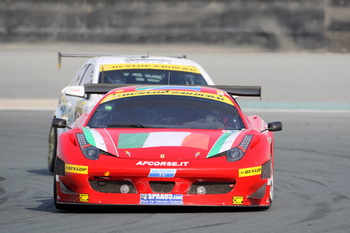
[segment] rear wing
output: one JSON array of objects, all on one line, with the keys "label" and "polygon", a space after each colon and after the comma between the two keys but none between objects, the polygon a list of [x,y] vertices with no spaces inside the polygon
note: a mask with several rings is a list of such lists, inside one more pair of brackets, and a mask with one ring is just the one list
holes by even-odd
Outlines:
[{"label": "rear wing", "polygon": [[[129,55],[105,54],[71,54],[58,52],[58,67],[60,70],[62,62],[62,57],[80,58],[91,58],[95,57],[112,56],[124,56],[133,58],[134,57],[148,58],[149,56],[149,54],[145,55]],[[168,57],[181,58],[185,59],[188,57],[185,55],[181,55],[183,56],[166,56]]]},{"label": "rear wing", "polygon": [[[261,86],[242,86],[220,85],[211,85],[209,86],[203,86],[206,87],[215,88],[220,89],[227,92],[229,94],[233,96],[254,97],[261,97]],[[85,84],[85,94],[105,94],[111,90],[117,88],[129,86],[134,86],[138,84]],[[144,86],[156,86],[154,85],[141,85]],[[175,86],[177,85],[173,85],[171,86]]]},{"label": "rear wing", "polygon": [[81,58],[88,58],[104,56],[117,56],[115,55],[111,55],[95,54],[69,54],[58,52],[58,66],[59,70],[61,68],[62,58],[62,57],[66,57]]}]

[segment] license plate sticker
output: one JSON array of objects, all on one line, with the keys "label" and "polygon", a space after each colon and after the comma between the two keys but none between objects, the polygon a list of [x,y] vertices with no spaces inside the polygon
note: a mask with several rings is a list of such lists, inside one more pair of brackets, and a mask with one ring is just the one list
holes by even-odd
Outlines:
[{"label": "license plate sticker", "polygon": [[183,195],[181,194],[140,194],[140,204],[144,204],[163,205],[182,205],[183,203]]}]

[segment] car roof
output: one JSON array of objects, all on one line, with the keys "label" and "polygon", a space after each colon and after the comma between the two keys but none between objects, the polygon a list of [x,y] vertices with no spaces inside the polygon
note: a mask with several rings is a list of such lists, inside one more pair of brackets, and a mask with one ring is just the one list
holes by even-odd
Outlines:
[{"label": "car roof", "polygon": [[114,64],[135,63],[140,63],[159,64],[171,64],[182,65],[199,66],[199,64],[191,60],[187,59],[184,57],[176,57],[158,56],[154,56],[134,55],[122,55],[118,56],[104,56],[91,58],[89,61],[91,62],[93,61],[98,65]]}]

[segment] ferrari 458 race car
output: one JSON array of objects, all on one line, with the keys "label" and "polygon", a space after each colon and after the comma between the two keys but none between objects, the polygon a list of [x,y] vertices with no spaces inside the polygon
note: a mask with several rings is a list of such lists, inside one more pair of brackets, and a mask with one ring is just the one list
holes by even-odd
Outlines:
[{"label": "ferrari 458 race car", "polygon": [[[62,90],[57,109],[55,110],[53,118],[61,118],[66,119],[67,124],[71,124],[81,115],[90,111],[100,99],[102,95],[91,94],[86,96],[84,90],[84,85],[91,83],[95,84],[99,83],[106,84],[129,84],[174,85],[210,85],[214,84],[212,80],[204,69],[194,61],[188,60],[185,56],[179,57],[166,57],[127,55],[110,56],[108,55],[66,54],[58,53],[59,67],[61,67],[61,57],[91,57],[79,70],[69,85]],[[65,130],[57,129],[51,127],[49,135],[48,165],[48,169],[53,172],[57,146],[57,136]]]},{"label": "ferrari 458 race car", "polygon": [[[260,87],[243,87],[227,86],[221,89],[205,86],[143,86],[116,87],[105,95],[89,114],[84,114],[65,132],[60,135],[54,173],[54,199],[57,209],[69,209],[73,204],[88,205],[147,205],[250,206],[266,208],[270,207],[273,197],[274,145],[273,131],[278,131],[282,129],[281,121],[267,124],[257,115],[245,116],[233,96],[260,96]],[[55,118],[52,123],[53,127],[67,128],[67,120]]]}]

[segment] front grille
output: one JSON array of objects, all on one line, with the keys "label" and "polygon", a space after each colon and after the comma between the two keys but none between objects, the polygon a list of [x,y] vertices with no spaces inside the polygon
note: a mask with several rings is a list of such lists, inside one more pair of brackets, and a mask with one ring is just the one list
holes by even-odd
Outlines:
[{"label": "front grille", "polygon": [[198,188],[202,189],[203,191],[203,186],[205,190],[205,194],[223,194],[231,192],[233,189],[235,184],[231,182],[198,182],[193,184],[188,192],[188,194],[198,194]]},{"label": "front grille", "polygon": [[158,193],[170,193],[173,189],[175,185],[175,182],[167,181],[150,181],[149,184],[153,192]]},{"label": "front grille", "polygon": [[127,181],[117,181],[99,180],[90,180],[89,182],[91,187],[96,191],[106,193],[122,193],[121,189],[123,185],[124,189],[125,187],[125,185],[129,187],[129,191],[126,193],[137,193],[135,188],[133,184],[131,182]]}]

